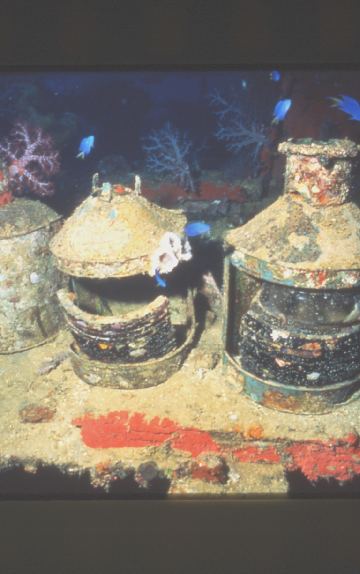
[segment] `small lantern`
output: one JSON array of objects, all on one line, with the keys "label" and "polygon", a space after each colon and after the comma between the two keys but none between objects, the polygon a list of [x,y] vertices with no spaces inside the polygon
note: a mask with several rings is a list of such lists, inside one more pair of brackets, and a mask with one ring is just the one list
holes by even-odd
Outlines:
[{"label": "small lantern", "polygon": [[323,413],[347,401],[360,386],[360,209],[349,198],[352,187],[352,163],[359,151],[359,147],[348,139],[324,142],[307,140],[282,142],[278,150],[286,155],[285,194],[246,224],[229,232],[225,239],[231,251],[226,257],[225,272],[225,288],[227,292],[227,307],[224,320],[225,360],[236,370],[244,384],[244,392],[258,403],[279,410],[302,413]]},{"label": "small lantern", "polygon": [[180,268],[176,274],[177,281],[168,280],[169,274],[180,262],[191,257],[190,247],[182,232],[187,220],[181,211],[164,209],[151,203],[140,194],[140,179],[136,178],[135,190],[105,183],[100,188],[94,176],[92,194],[74,211],[50,246],[60,268],[71,277],[69,290],[61,289],[58,294],[74,340],[70,351],[73,368],[79,377],[88,383],[119,388],[132,388],[152,386],[163,382],[181,366],[193,340],[195,329],[193,298],[192,292],[181,279]]},{"label": "small lantern", "polygon": [[[56,335],[63,320],[63,314],[57,299],[56,292],[63,284],[63,276],[58,270],[49,249],[49,242],[52,237],[61,227],[61,216],[42,202],[16,197],[12,202],[4,202],[0,207],[0,354],[4,354],[23,351],[44,343]],[[6,197],[6,188],[2,191],[0,182],[0,199]]]}]

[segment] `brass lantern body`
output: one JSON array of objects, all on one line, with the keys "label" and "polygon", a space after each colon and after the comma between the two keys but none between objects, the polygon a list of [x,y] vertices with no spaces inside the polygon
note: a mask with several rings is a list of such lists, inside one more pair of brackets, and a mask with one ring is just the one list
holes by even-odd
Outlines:
[{"label": "brass lantern body", "polygon": [[319,413],[326,412],[350,399],[360,386],[360,209],[351,199],[354,188],[352,169],[359,150],[357,145],[347,139],[318,142],[307,140],[290,141],[279,144],[279,151],[287,155],[284,194],[270,206],[243,226],[229,232],[226,237],[229,252],[225,267],[225,284],[228,291],[228,307],[225,314],[224,334],[225,340],[225,360],[236,369],[244,384],[244,390],[253,400],[271,408],[300,413]]}]

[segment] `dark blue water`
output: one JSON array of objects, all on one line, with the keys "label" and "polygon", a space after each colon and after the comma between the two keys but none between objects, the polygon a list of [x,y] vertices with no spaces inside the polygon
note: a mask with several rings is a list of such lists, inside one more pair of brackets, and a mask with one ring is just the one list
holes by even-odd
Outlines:
[{"label": "dark blue water", "polygon": [[[157,179],[176,182],[189,193],[201,193],[201,182],[208,178],[210,172],[216,172],[227,182],[257,177],[263,178],[264,194],[272,177],[277,177],[279,171],[276,144],[287,137],[313,137],[325,139],[332,137],[349,137],[360,142],[360,122],[338,107],[329,98],[344,94],[356,100],[360,95],[360,72],[333,71],[269,70],[153,71],[34,72],[18,73],[4,72],[0,74],[0,144],[11,137],[11,130],[17,121],[39,128],[53,139],[55,149],[59,152],[60,168],[53,176],[56,192],[48,201],[66,215],[88,192],[92,174],[98,171],[104,180],[132,181],[136,172],[146,180]],[[95,146],[84,159],[76,158],[81,140],[90,135],[95,137]],[[272,123],[276,104],[283,100],[291,101],[291,108],[276,124]],[[160,150],[174,153],[173,143],[181,158],[177,163],[159,158]],[[16,193],[27,195],[35,192],[25,182]],[[9,158],[3,155],[4,162],[9,164]]]}]

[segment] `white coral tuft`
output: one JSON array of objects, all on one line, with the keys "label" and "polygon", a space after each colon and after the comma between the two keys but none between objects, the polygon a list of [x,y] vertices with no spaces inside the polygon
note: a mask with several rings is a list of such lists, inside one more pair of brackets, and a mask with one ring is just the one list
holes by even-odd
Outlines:
[{"label": "white coral tuft", "polygon": [[178,265],[180,261],[186,261],[190,260],[192,256],[190,244],[187,239],[181,242],[181,238],[173,232],[165,232],[160,241],[159,246],[152,255],[151,261],[150,272],[149,271],[150,276],[154,276],[156,272],[163,274],[169,273]]}]

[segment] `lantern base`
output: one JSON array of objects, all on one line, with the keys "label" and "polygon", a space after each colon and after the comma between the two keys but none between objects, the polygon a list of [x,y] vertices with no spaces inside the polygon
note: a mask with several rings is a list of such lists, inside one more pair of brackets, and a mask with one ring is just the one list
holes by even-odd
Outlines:
[{"label": "lantern base", "polygon": [[230,363],[242,377],[243,381],[243,392],[253,400],[261,405],[275,410],[300,414],[323,414],[331,412],[335,408],[341,406],[353,399],[357,398],[356,391],[360,390],[360,373],[353,379],[339,383],[316,388],[280,384],[273,381],[262,379],[246,371],[242,368],[241,363],[235,360],[226,353],[225,360]]},{"label": "lantern base", "polygon": [[194,339],[196,326],[193,322],[185,341],[180,347],[179,347],[160,358],[138,363],[125,363],[115,362],[109,363],[89,358],[87,355],[76,349],[74,343],[70,347],[70,358],[74,372],[80,379],[89,384],[99,386],[123,389],[129,389],[144,388],[158,385],[164,382],[179,370],[187,356]]}]

